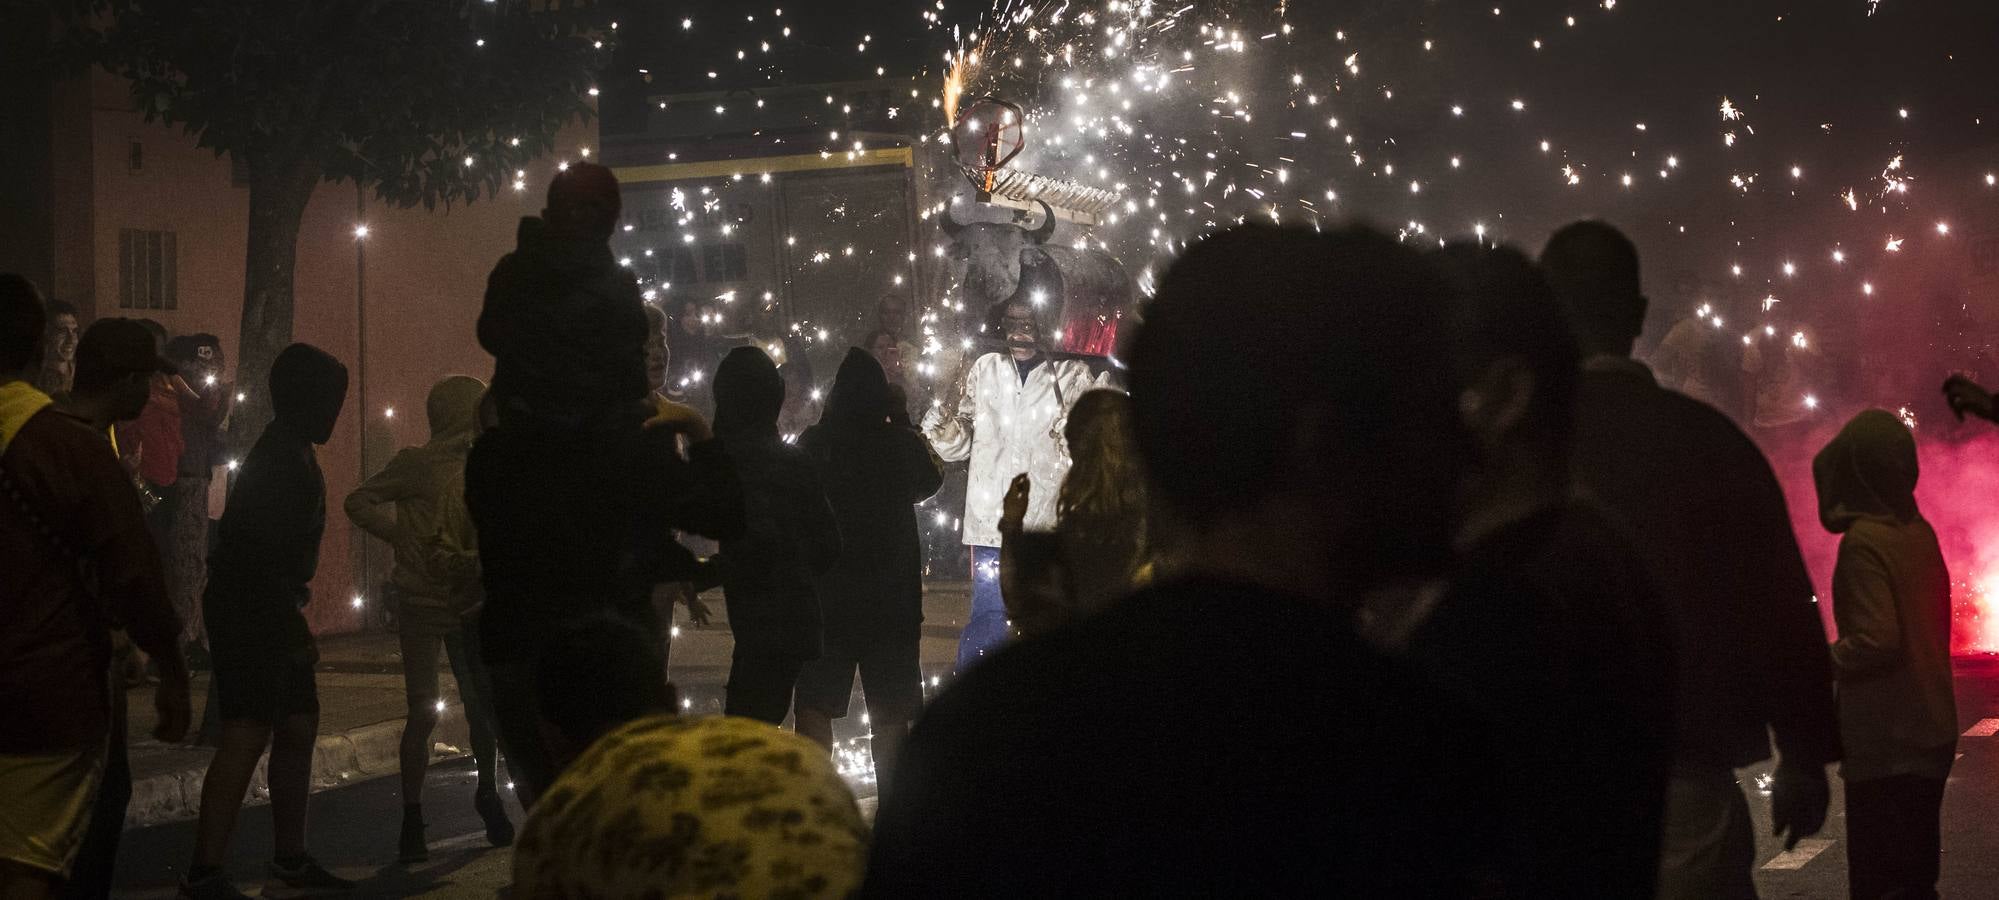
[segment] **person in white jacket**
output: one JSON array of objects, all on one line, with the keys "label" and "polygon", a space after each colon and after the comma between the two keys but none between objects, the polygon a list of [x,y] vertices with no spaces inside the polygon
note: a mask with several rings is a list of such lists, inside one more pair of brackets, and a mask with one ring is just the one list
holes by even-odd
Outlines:
[{"label": "person in white jacket", "polygon": [[1003,642],[1008,627],[999,582],[1000,521],[1003,500],[1012,479],[1025,472],[1033,486],[1025,526],[1031,530],[1049,530],[1055,525],[1055,502],[1070,461],[1061,430],[1071,408],[1084,393],[1099,384],[1087,361],[1054,358],[1044,351],[1043,331],[1032,302],[1009,301],[998,324],[1008,350],[988,353],[975,360],[964,373],[957,403],[937,404],[926,414],[922,429],[939,456],[946,461],[970,460],[962,539],[971,551],[973,584],[971,616],[961,634],[957,666],[961,672]]}]

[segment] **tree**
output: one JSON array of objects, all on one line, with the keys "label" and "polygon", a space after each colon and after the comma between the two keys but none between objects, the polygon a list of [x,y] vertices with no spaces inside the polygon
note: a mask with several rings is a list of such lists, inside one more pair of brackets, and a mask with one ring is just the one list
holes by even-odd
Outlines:
[{"label": "tree", "polygon": [[[277,353],[293,339],[295,245],[306,205],[321,181],[356,181],[386,203],[405,208],[473,201],[516,188],[516,171],[551,149],[560,129],[593,113],[590,97],[616,25],[598,0],[50,0],[62,31],[57,58],[75,66],[97,65],[129,80],[135,105],[148,120],[182,126],[201,146],[230,156],[248,171],[249,213],[238,382],[260,387]],[[251,440],[271,416],[266,392],[252,389],[238,416]]]}]

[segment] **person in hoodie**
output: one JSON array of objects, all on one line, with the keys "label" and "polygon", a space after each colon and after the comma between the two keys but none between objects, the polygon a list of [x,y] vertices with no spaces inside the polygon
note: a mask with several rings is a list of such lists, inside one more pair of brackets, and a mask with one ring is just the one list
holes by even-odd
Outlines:
[{"label": "person in hoodie", "polygon": [[942,481],[941,464],[894,397],[883,367],[866,350],[852,348],[841,363],[821,421],[806,430],[799,442],[813,463],[836,518],[840,543],[839,561],[816,584],[824,619],[824,653],[805,667],[797,683],[797,732],[831,747],[832,720],[846,716],[857,670],[866,700],[872,734],[871,749],[879,785],[888,783],[900,741],[921,708],[922,547],[913,506],[935,494]]},{"label": "person in hoodie", "polygon": [[348,370],[328,353],[299,342],[284,349],[273,362],[268,385],[275,415],[242,463],[218,529],[202,606],[209,634],[221,728],[219,741],[204,780],[193,857],[180,895],[197,900],[239,897],[223,870],[232,833],[260,757],[269,749],[268,772],[275,856],[270,866],[271,885],[283,890],[349,890],[354,884],[330,874],[307,854],[306,817],[320,709],[313,670],[319,654],[302,609],[309,603],[325,522],[325,486],[314,448],[329,440],[348,392]]},{"label": "person in hoodie", "polygon": [[740,347],[723,357],[714,382],[717,410],[715,428],[742,484],[747,530],[740,536],[721,540],[719,553],[710,560],[719,576],[735,646],[726,690],[725,713],[779,724],[787,717],[802,666],[822,653],[822,616],[814,580],[828,572],[840,554],[841,544],[835,518],[809,456],[781,438],[776,427],[785,396],[785,381],[768,355],[755,347]]},{"label": "person in hoodie", "polygon": [[640,290],[630,272],[617,264],[608,244],[621,212],[619,185],[608,167],[586,163],[570,165],[551,182],[543,215],[520,219],[516,250],[503,258],[491,273],[476,331],[481,345],[496,358],[492,389],[502,427],[525,423],[571,428],[615,421],[630,414],[647,395],[644,356],[646,322]]},{"label": "person in hoodie", "polygon": [[1831,648],[1844,757],[1840,771],[1846,790],[1849,890],[1854,899],[1935,897],[1940,858],[1939,815],[1958,734],[1950,654],[1951,584],[1935,532],[1919,511],[1914,495],[1919,473],[1915,442],[1907,427],[1888,411],[1868,410],[1859,414],[1812,460],[1821,524],[1841,537],[1831,590],[1837,637]]},{"label": "person in hoodie", "polygon": [[408,713],[399,750],[404,803],[398,859],[409,864],[427,859],[421,800],[433,732],[440,713],[439,649],[446,654],[464,707],[478,776],[474,804],[493,846],[510,846],[514,833],[497,790],[495,732],[489,686],[477,652],[476,629],[466,627],[466,619],[481,601],[476,537],[463,497],[465,458],[478,432],[478,409],[487,385],[475,378],[456,374],[440,380],[430,391],[427,408],[431,437],[427,444],[403,450],[345,498],[344,510],[353,523],[394,547],[395,565],[391,580],[401,600],[398,615]]}]

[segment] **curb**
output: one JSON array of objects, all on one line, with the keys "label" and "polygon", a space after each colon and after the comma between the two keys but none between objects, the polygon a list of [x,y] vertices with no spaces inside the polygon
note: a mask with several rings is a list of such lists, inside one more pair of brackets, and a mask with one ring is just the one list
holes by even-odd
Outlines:
[{"label": "curb", "polygon": [[[319,736],[314,750],[311,789],[315,793],[365,779],[398,773],[400,766],[400,738],[406,719],[399,718]],[[195,818],[198,814],[209,755],[204,753],[199,762],[176,771],[134,780],[126,817],[126,829]],[[447,706],[432,734],[432,762],[469,756],[469,729],[460,704]],[[247,805],[268,802],[267,755],[258,763],[245,801]]]}]

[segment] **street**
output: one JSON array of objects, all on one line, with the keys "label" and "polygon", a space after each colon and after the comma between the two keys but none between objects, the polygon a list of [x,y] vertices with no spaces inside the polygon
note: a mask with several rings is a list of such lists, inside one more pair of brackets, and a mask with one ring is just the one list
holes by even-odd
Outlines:
[{"label": "street", "polygon": [[[433,849],[431,861],[410,868],[394,864],[395,842],[401,802],[396,778],[382,777],[319,793],[312,802],[312,850],[329,869],[364,882],[363,897],[483,898],[498,895],[509,882],[510,854],[488,847],[472,804],[474,776],[468,759],[433,766],[426,786],[425,813]],[[1941,895],[1967,897],[1989,895],[1999,876],[1999,832],[1987,811],[1999,804],[1999,657],[1960,658],[1957,685],[1962,730],[1959,759],[1945,798]],[[1833,777],[1833,807],[1825,831],[1785,853],[1768,834],[1768,798],[1752,791],[1751,808],[1759,834],[1757,884],[1766,898],[1835,898],[1845,896],[1844,818],[1839,778]],[[181,821],[127,831],[117,877],[121,896],[160,898],[172,896],[192,843],[193,821]],[[260,804],[244,814],[228,868],[242,890],[254,894],[271,851],[269,812]],[[1743,772],[1743,783],[1752,785],[1768,766]],[[871,796],[862,805],[872,812]]]}]

